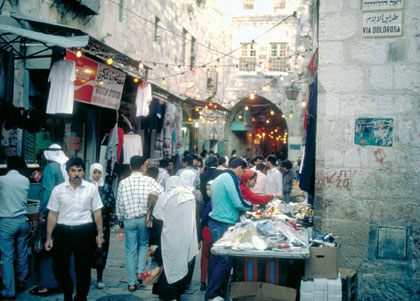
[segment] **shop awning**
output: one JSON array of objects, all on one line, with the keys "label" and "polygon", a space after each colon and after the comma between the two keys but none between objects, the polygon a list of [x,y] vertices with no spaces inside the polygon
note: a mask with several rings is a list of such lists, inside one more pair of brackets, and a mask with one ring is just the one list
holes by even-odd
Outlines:
[{"label": "shop awning", "polygon": [[[21,28],[20,24],[10,17],[1,16],[0,23],[0,49],[11,52],[13,52],[16,59],[28,59],[46,57],[45,52],[53,47],[69,48],[86,46],[89,42],[89,35],[83,34],[75,35],[72,28],[58,24],[53,24],[50,22],[46,23],[44,27],[51,27],[60,28],[60,33],[65,35],[54,34],[50,34],[23,28]],[[34,53],[27,54],[25,51],[21,51],[21,46],[29,47],[34,45],[43,46],[40,50]],[[67,30],[73,31],[71,36],[65,36]],[[39,19],[37,22],[40,23]]]}]

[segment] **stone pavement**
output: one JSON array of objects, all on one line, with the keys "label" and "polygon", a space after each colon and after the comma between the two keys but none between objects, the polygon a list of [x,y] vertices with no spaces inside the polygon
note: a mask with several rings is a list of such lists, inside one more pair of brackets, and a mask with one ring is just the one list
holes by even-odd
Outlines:
[{"label": "stone pavement", "polygon": [[[106,286],[103,290],[96,289],[96,270],[92,270],[92,283],[88,297],[90,301],[96,300],[101,301],[121,301],[126,300],[130,301],[141,300],[159,300],[156,296],[152,294],[152,286],[141,286],[135,293],[130,293],[127,288],[128,284],[126,275],[125,262],[125,257],[124,238],[118,238],[117,235],[122,230],[116,230],[111,233],[111,237],[110,250],[105,271],[104,270],[103,280]],[[200,291],[200,256],[197,256],[192,282],[185,294],[181,296],[181,300],[204,300],[204,292]],[[58,294],[47,297],[40,297],[29,294],[29,289],[23,293],[19,294],[16,300],[33,301],[56,301],[64,299],[62,294]]]}]

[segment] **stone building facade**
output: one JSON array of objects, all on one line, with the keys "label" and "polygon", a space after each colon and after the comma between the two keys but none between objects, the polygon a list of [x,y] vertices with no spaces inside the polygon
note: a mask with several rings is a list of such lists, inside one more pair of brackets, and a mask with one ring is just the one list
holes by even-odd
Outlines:
[{"label": "stone building facade", "polygon": [[[358,273],[358,294],[360,300],[418,300],[420,283],[419,265],[420,247],[419,241],[420,203],[419,189],[420,169],[420,129],[418,120],[420,116],[420,41],[419,37],[420,19],[420,2],[415,0],[395,1],[323,0],[319,2],[319,83],[316,167],[315,217],[314,222],[316,230],[323,232],[334,232],[340,236],[339,263],[341,267],[356,269]],[[385,37],[380,36],[383,28],[390,24],[374,25],[376,34],[369,37],[369,22],[373,22],[372,16],[402,16],[403,20],[394,20],[402,29],[400,34],[388,31]],[[363,2],[370,2],[371,7],[362,6]],[[384,22],[377,18],[375,22]]]}]

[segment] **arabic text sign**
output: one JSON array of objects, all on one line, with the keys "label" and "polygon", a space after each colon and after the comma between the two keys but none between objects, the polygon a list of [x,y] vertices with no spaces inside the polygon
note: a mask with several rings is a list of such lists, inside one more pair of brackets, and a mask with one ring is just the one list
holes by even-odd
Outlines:
[{"label": "arabic text sign", "polygon": [[364,11],[379,10],[383,10],[402,9],[403,7],[403,0],[362,0],[362,8]]},{"label": "arabic text sign", "polygon": [[75,88],[75,100],[88,103],[99,106],[117,110],[119,107],[126,76],[123,72],[111,67],[92,60],[83,56],[79,58],[72,52],[67,51],[66,59],[75,61],[76,65],[76,80],[74,84]]},{"label": "arabic text sign", "polygon": [[402,11],[386,11],[382,12],[367,12],[363,13],[363,37],[398,37],[403,35],[403,15]]},{"label": "arabic text sign", "polygon": [[393,144],[393,129],[394,127],[392,118],[360,118],[356,119],[355,130],[355,144],[362,145],[385,146],[391,147]]}]

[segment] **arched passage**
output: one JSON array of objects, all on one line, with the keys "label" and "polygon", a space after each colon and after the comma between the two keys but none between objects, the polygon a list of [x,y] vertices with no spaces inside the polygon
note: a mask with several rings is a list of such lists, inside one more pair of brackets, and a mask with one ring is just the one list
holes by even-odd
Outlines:
[{"label": "arched passage", "polygon": [[261,155],[276,154],[282,156],[287,157],[288,147],[288,143],[287,134],[288,136],[287,124],[282,111],[270,101],[260,95],[255,95],[253,99],[248,96],[239,101],[232,109],[232,114],[228,122],[229,126],[225,127],[226,133],[226,137],[230,137],[230,152],[234,149],[238,150],[238,155],[242,156],[253,157],[257,155]]}]

